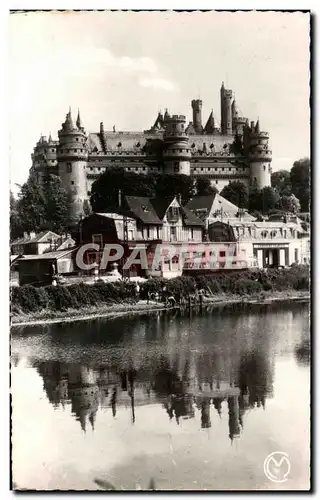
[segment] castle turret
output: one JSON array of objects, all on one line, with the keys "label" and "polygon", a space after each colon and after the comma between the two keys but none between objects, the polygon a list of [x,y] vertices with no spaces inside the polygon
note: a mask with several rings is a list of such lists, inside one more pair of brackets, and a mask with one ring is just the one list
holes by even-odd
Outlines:
[{"label": "castle turret", "polygon": [[81,123],[80,115],[78,115],[77,126],[74,125],[70,109],[65,121],[62,125],[62,129],[58,132],[59,140],[59,145],[57,155],[59,169],[59,173],[62,183],[68,194],[68,218],[71,225],[77,222],[80,216],[83,212],[83,204],[87,196],[86,168],[87,164],[88,152],[86,142],[87,138],[83,127]]},{"label": "castle turret", "polygon": [[168,117],[165,122],[164,143],[163,157],[164,163],[164,172],[173,174],[176,173],[190,175],[190,165],[191,153],[189,143],[189,138],[185,129],[186,117],[182,115],[173,115],[172,117]]},{"label": "castle turret", "polygon": [[232,103],[231,105],[232,97],[232,90],[225,89],[223,81],[220,91],[221,107],[221,135],[232,135]]},{"label": "castle turret", "polygon": [[271,185],[271,171],[272,152],[269,148],[269,134],[266,132],[260,131],[259,119],[256,124],[251,123],[251,132],[248,138],[248,155],[250,166],[250,183],[260,189]]},{"label": "castle turret", "polygon": [[57,148],[57,141],[52,140],[51,134],[49,134],[49,139],[42,135],[37,143],[31,156],[32,160],[32,170],[36,176],[38,184],[42,184],[45,177],[49,174],[58,175]]},{"label": "castle turret", "polygon": [[104,154],[106,154],[107,150],[107,145],[105,135],[103,122],[101,122],[100,125],[100,131],[99,136],[100,134],[100,140],[102,148]]},{"label": "castle turret", "polygon": [[235,100],[233,100],[231,108],[232,116],[232,129],[233,135],[243,136],[244,131],[244,127],[245,127],[247,122],[247,118],[242,116],[240,116],[239,110]]},{"label": "castle turret", "polygon": [[192,100],[191,105],[192,105],[193,115],[193,126],[196,133],[196,134],[200,134],[203,132],[202,121],[201,113],[202,109],[202,100],[196,99],[198,100]]}]

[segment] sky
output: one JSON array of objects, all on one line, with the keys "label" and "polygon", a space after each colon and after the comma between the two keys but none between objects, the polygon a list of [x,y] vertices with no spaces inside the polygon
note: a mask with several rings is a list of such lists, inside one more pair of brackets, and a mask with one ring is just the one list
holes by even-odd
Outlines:
[{"label": "sky", "polygon": [[309,15],[301,13],[253,12],[196,12],[186,13],[164,12],[40,12],[11,14],[9,21],[9,133],[10,187],[16,193],[18,189],[17,185],[26,181],[31,163],[31,154],[41,134],[48,136],[50,131],[54,140],[71,105],[74,118],[79,107],[86,132],[99,131],[100,122],[104,123],[105,130],[136,130],[148,129],[154,122],[159,110],[168,109],[170,113],[186,114],[188,121],[192,119],[191,100],[200,97],[203,102],[202,120],[205,124],[211,110],[220,122],[220,89],[222,80],[233,91],[242,115],[252,120],[259,118],[261,129],[269,132],[273,159],[272,170],[290,169],[295,160],[310,155],[309,61]]}]

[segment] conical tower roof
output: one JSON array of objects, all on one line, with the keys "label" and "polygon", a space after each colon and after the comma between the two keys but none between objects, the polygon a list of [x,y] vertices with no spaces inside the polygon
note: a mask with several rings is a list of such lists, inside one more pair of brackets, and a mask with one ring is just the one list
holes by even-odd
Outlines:
[{"label": "conical tower roof", "polygon": [[81,122],[80,112],[78,108],[78,113],[77,117],[76,124],[79,129],[83,129],[82,120]]},{"label": "conical tower roof", "polygon": [[215,122],[213,114],[213,109],[210,114],[204,129],[204,132],[208,134],[212,134],[214,132],[215,126]]},{"label": "conical tower roof", "polygon": [[64,125],[64,129],[71,130],[73,130],[75,127],[72,119],[71,108],[69,108],[69,112],[67,113],[65,123],[62,125]]},{"label": "conical tower roof", "polygon": [[255,126],[255,133],[260,133],[260,126],[259,119],[258,119]]}]

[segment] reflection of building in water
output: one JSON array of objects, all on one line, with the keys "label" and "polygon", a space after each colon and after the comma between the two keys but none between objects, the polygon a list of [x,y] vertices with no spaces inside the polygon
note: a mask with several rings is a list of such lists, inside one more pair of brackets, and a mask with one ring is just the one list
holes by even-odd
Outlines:
[{"label": "reflection of building in water", "polygon": [[42,377],[43,381],[43,388],[47,395],[48,399],[53,406],[57,407],[65,402],[69,399],[68,392],[68,373],[67,366],[63,363],[56,361],[50,361],[46,362],[37,363],[36,368],[38,372]]},{"label": "reflection of building in water", "polygon": [[210,408],[210,399],[206,399],[202,402],[201,409],[201,428],[209,428],[211,427]]},{"label": "reflection of building in water", "polygon": [[302,365],[307,366],[310,364],[311,354],[311,350],[310,339],[303,339],[300,344],[296,346],[295,351],[295,355],[298,363]]},{"label": "reflection of building in water", "polygon": [[196,419],[202,429],[208,429],[215,426],[214,415],[222,419],[228,410],[229,434],[231,440],[240,435],[245,413],[255,406],[264,406],[266,397],[272,392],[272,379],[269,362],[263,354],[255,352],[246,355],[240,360],[237,378],[232,375],[235,370],[235,360],[225,363],[224,359],[216,353],[199,354],[190,350],[173,355],[170,360],[167,356],[160,356],[157,362],[143,363],[143,369],[135,371],[130,360],[120,367],[115,364],[92,366],[54,362],[37,363],[37,369],[43,380],[44,388],[51,403],[56,406],[70,401],[72,413],[80,423],[82,429],[85,430],[89,422],[93,428],[98,408],[107,408],[115,418],[119,407],[124,408],[131,412],[132,422],[137,418],[135,410],[139,405],[161,404],[171,419],[175,419],[179,425],[184,419]]},{"label": "reflection of building in water", "polygon": [[264,407],[267,396],[272,396],[273,392],[273,387],[271,367],[267,357],[260,353],[256,352],[253,352],[244,356],[240,362],[238,384],[242,395],[246,395],[248,398],[248,403],[251,408],[260,406]]},{"label": "reflection of building in water", "polygon": [[237,396],[229,396],[227,402],[228,400],[228,404],[229,426],[229,437],[233,442],[233,439],[240,436],[240,428],[239,401],[239,397]]}]

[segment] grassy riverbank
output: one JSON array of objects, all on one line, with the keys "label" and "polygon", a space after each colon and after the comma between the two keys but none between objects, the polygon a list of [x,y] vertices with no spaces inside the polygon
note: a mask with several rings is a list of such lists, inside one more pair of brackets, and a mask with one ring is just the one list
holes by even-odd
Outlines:
[{"label": "grassy riverbank", "polygon": [[[59,323],[79,321],[101,318],[112,318],[132,314],[141,314],[151,312],[166,310],[165,304],[158,302],[148,302],[143,299],[135,303],[109,304],[101,304],[94,306],[88,306],[80,309],[74,309],[70,308],[64,311],[52,311],[44,309],[40,311],[25,313],[21,312],[12,314],[12,326],[19,326],[30,325]],[[291,291],[273,292],[263,292],[253,295],[238,295],[224,294],[213,297],[204,304],[204,308],[237,305],[241,304],[260,303],[280,302],[302,300],[309,300],[309,291]]]},{"label": "grassy riverbank", "polygon": [[161,302],[151,302],[147,300],[155,294],[162,298],[166,295],[174,297],[178,305],[181,296],[185,299],[202,289],[207,296],[204,304],[218,304],[238,302],[249,302],[253,300],[267,300],[278,297],[278,300],[286,300],[291,297],[308,296],[309,290],[309,268],[301,266],[297,266],[293,268],[280,270],[270,270],[266,273],[258,271],[244,271],[231,275],[225,274],[190,277],[182,277],[169,280],[161,279],[151,279],[141,285],[139,300],[135,299],[135,284],[131,282],[99,283],[92,285],[86,285],[82,283],[68,286],[49,286],[36,288],[32,286],[14,287],[11,291],[11,316],[12,324],[43,322],[75,321],[77,319],[88,319],[102,316],[107,317],[137,312],[162,309],[166,306]]}]

